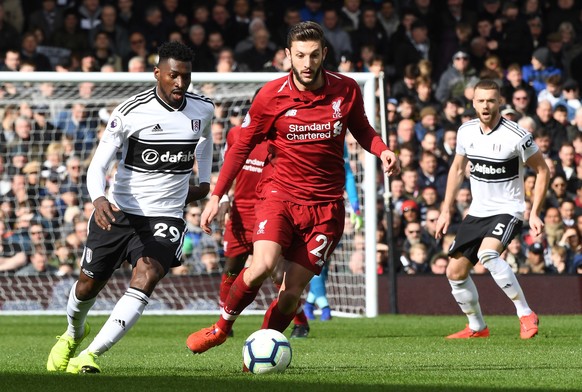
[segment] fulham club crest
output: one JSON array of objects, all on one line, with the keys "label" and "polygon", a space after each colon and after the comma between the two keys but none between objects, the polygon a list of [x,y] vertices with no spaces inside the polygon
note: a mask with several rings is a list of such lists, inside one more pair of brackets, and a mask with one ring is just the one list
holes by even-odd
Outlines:
[{"label": "fulham club crest", "polygon": [[191,120],[192,128],[192,129],[195,135],[196,134],[200,131],[201,125],[201,120],[199,119],[193,119],[195,120]]}]

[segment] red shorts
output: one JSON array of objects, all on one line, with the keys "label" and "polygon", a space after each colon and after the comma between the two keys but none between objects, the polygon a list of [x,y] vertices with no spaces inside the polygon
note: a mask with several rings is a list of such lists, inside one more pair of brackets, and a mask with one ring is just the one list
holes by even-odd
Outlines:
[{"label": "red shorts", "polygon": [[253,254],[253,246],[252,242],[254,227],[256,219],[255,214],[255,206],[237,206],[234,203],[230,212],[230,218],[227,222],[223,238],[223,244],[224,256],[233,258],[245,254]]},{"label": "red shorts", "polygon": [[304,205],[271,197],[260,201],[256,209],[256,222],[254,230],[253,241],[266,240],[275,242],[282,246],[285,259],[299,264],[319,275],[323,267],[327,262],[342,237],[344,227],[345,209],[343,200],[322,203],[311,205]]}]

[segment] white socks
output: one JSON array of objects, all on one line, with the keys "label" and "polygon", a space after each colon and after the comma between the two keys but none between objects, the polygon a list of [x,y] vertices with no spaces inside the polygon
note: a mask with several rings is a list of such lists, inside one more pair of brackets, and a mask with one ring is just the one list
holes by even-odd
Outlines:
[{"label": "white socks", "polygon": [[101,355],[109,349],[123,337],[126,333],[137,321],[143,312],[150,298],[142,292],[135,289],[129,288],[117,303],[108,319],[90,345],[83,353],[88,351],[97,355]]},{"label": "white socks", "polygon": [[68,323],[67,334],[71,336],[75,339],[80,339],[84,333],[84,327],[87,315],[96,300],[96,297],[86,301],[81,301],[77,299],[75,293],[77,282],[75,282],[72,287],[70,292],[66,310]]},{"label": "white socks", "polygon": [[486,325],[483,318],[479,303],[479,296],[475,285],[471,277],[469,275],[466,280],[459,281],[449,280],[452,290],[452,294],[462,311],[467,315],[469,323],[469,328],[474,331],[480,331],[486,328]]},{"label": "white socks", "polygon": [[508,298],[512,300],[515,306],[518,317],[526,316],[532,313],[532,311],[529,307],[518,281],[514,273],[506,262],[500,258],[498,253],[496,251],[486,250],[478,253],[478,255],[485,268],[490,271],[491,275],[497,284],[504,292]]}]

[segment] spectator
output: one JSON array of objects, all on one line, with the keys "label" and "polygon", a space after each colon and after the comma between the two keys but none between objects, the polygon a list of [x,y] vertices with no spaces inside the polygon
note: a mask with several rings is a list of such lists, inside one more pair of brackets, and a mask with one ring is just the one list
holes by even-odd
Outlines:
[{"label": "spectator", "polygon": [[574,146],[570,143],[564,142],[566,143],[562,144],[559,150],[558,157],[559,159],[556,164],[556,173],[562,176],[566,179],[567,191],[573,194],[575,193],[578,185],[578,179],[576,171],[575,153]]},{"label": "spectator", "polygon": [[549,49],[545,47],[541,47],[534,51],[531,58],[531,64],[522,67],[523,82],[524,81],[534,88],[536,95],[546,88],[546,81],[549,76],[556,75],[562,75],[562,71],[559,69],[550,65],[551,57]]},{"label": "spectator", "polygon": [[374,53],[378,54],[383,57],[389,56],[388,49],[388,38],[381,24],[378,22],[374,6],[370,5],[364,5],[361,10],[360,20],[358,26],[351,34],[351,41],[354,53],[360,53],[362,47],[367,46],[374,48]]},{"label": "spectator", "polygon": [[456,146],[456,138],[457,132],[456,128],[445,128],[443,136],[442,148],[441,149],[442,153],[441,156],[444,161],[448,163],[452,162],[453,157],[454,158]]},{"label": "spectator", "polygon": [[577,82],[573,79],[569,79],[564,82],[562,89],[562,97],[565,102],[567,106],[568,112],[568,121],[572,122],[574,120],[575,114],[578,109],[582,107],[582,103],[580,99],[579,90],[579,86]]},{"label": "spectator", "polygon": [[519,89],[525,90],[527,97],[527,105],[528,103],[527,111],[530,115],[534,112],[537,105],[537,94],[534,88],[523,80],[523,75],[521,66],[515,63],[508,66],[505,77],[502,82],[502,87],[501,89],[502,95],[507,102],[511,102],[515,104],[512,100],[514,93]]},{"label": "spectator", "polygon": [[102,31],[94,33],[93,47],[93,56],[96,61],[96,67],[100,69],[104,64],[113,65],[115,72],[121,72],[123,69],[122,61],[121,57],[112,50],[112,45],[110,41],[110,36],[106,31]]},{"label": "spectator", "polygon": [[420,189],[418,186],[418,172],[414,166],[407,166],[402,169],[401,179],[402,179],[404,186],[404,191],[403,196],[407,199],[413,201],[415,205],[409,205],[409,207],[414,207],[418,210],[417,202],[419,202],[420,198]]},{"label": "spectator", "polygon": [[38,276],[57,275],[58,269],[48,263],[48,259],[47,255],[45,251],[37,250],[30,257],[30,263],[16,271],[15,274],[17,276]]},{"label": "spectator", "polygon": [[530,107],[529,96],[526,89],[520,88],[515,89],[511,98],[512,107],[517,113],[520,118],[526,116],[533,116],[536,112],[530,112]]},{"label": "spectator", "polygon": [[[459,23],[469,26],[475,26],[477,21],[477,14],[469,8],[463,6],[463,0],[449,1],[442,9],[437,17],[440,22],[438,31],[436,32],[436,36],[440,44],[439,52],[442,53],[442,59],[448,61],[452,54],[458,52],[460,49],[456,30]],[[446,67],[446,63],[442,64],[435,64],[436,70],[436,75],[440,75]],[[464,49],[466,54],[466,47]]]},{"label": "spectator", "polygon": [[9,49],[14,49],[14,44],[20,41],[20,35],[18,31],[10,22],[6,20],[6,15],[4,5],[0,4],[0,53],[4,53]]},{"label": "spectator", "polygon": [[[415,93],[416,101],[416,105],[417,109],[421,114],[422,119],[422,110],[428,108],[434,109],[435,111],[439,111],[442,105],[438,102],[434,96],[433,85],[431,79],[425,76],[419,76],[416,80],[415,84],[416,94]],[[442,140],[442,134],[441,137]]]},{"label": "spectator", "polygon": [[544,246],[538,242],[534,242],[529,248],[526,259],[525,264],[520,268],[520,273],[546,274],[546,269],[544,257]]},{"label": "spectator", "polygon": [[501,257],[508,263],[514,273],[519,273],[520,270],[524,265],[526,261],[526,257],[523,251],[522,247],[522,243],[518,237],[514,237],[508,245],[506,250]]},{"label": "spectator", "polygon": [[424,243],[420,242],[412,245],[411,246],[408,253],[408,257],[410,262],[409,268],[407,272],[409,274],[425,274],[430,271],[429,258],[430,256]]},{"label": "spectator", "polygon": [[408,119],[401,119],[398,124],[396,132],[399,146],[401,146],[406,143],[410,144],[412,149],[413,148],[418,145],[419,142],[416,136],[414,128],[415,124],[414,120]]},{"label": "spectator", "polygon": [[21,61],[24,62],[24,61],[29,62],[35,66],[35,70],[40,71],[51,71],[52,69],[49,58],[38,51],[38,44],[36,36],[31,32],[23,34],[21,42]]},{"label": "spectator", "polygon": [[117,9],[112,5],[103,5],[100,17],[101,23],[94,27],[90,32],[89,40],[94,43],[97,34],[101,32],[106,33],[109,39],[109,48],[112,53],[122,58],[128,55],[130,50],[128,36],[128,32],[117,20]]},{"label": "spectator", "polygon": [[145,9],[145,18],[141,25],[142,25],[140,30],[145,38],[147,52],[156,53],[159,45],[166,40],[168,33],[167,29],[163,23],[161,9],[157,4],[152,4]]},{"label": "spectator", "polygon": [[94,147],[96,136],[96,131],[98,123],[97,119],[90,117],[85,104],[76,101],[70,108],[59,113],[58,114],[54,124],[58,129],[62,130],[64,134],[72,137],[75,142],[75,149],[82,157],[86,157]]},{"label": "spectator", "polygon": [[406,225],[411,222],[420,222],[420,208],[419,204],[415,201],[411,199],[405,199],[401,205],[401,212],[403,224]]},{"label": "spectator", "polygon": [[[130,45],[128,54],[122,59],[122,63],[127,67],[129,60],[130,59],[137,56],[143,58],[146,63],[146,69],[152,68],[154,62],[153,59],[150,59],[150,53],[147,47],[147,43],[144,34],[138,31],[133,31],[129,36],[129,45]],[[125,67],[124,70],[128,70]]]},{"label": "spectator", "polygon": [[218,55],[218,61],[216,64],[216,72],[250,72],[249,66],[244,63],[240,63],[235,60],[234,52],[230,48],[226,47],[222,49]]},{"label": "spectator", "polygon": [[253,47],[241,53],[236,58],[238,62],[247,66],[250,71],[255,72],[261,71],[265,64],[269,63],[273,57],[275,50],[269,48],[270,39],[270,35],[267,29],[260,29],[255,31],[252,37],[253,41]]},{"label": "spectator", "polygon": [[447,98],[462,98],[465,87],[476,80],[476,72],[469,62],[469,56],[467,52],[463,51],[459,51],[454,54],[452,59],[453,63],[442,75],[439,81],[435,95],[437,100],[444,103]]},{"label": "spectator", "polygon": [[447,169],[442,166],[439,168],[435,154],[429,151],[423,151],[420,156],[418,174],[418,187],[422,189],[427,186],[431,186],[435,188],[440,199],[443,200],[445,194],[447,179]]},{"label": "spectator", "polygon": [[446,269],[448,265],[448,256],[444,253],[438,253],[434,255],[433,255],[431,259],[430,260],[430,272],[434,275],[443,275],[446,273]]},{"label": "spectator", "polygon": [[71,8],[64,11],[63,18],[63,25],[54,32],[50,39],[53,45],[60,48],[68,49],[73,54],[77,54],[84,53],[89,50],[90,46],[89,47],[88,31],[80,28],[80,20],[79,15],[75,9]]},{"label": "spectator", "polygon": [[400,23],[397,11],[395,7],[394,0],[383,0],[377,13],[377,18],[387,35],[387,39],[390,40],[391,36],[395,33]]},{"label": "spectator", "polygon": [[59,276],[74,276],[78,275],[79,264],[72,253],[70,248],[64,240],[58,240],[55,244],[55,248],[51,255],[49,259],[49,264],[54,267],[58,269],[57,274]]},{"label": "spectator", "polygon": [[568,135],[565,127],[556,121],[553,117],[553,111],[551,103],[546,100],[539,102],[536,110],[536,114],[534,117],[538,129],[543,128],[547,131],[551,141],[550,149],[550,153],[556,156],[561,145],[567,141]]},{"label": "spectator", "polygon": [[[427,206],[423,212],[421,208],[421,221],[422,231],[421,236],[422,240],[427,246],[427,250],[430,258],[431,257],[440,250],[441,246],[442,239],[438,240],[435,238],[436,230],[436,223],[438,218],[440,214],[440,211],[435,203],[434,203],[428,207]],[[431,186],[426,188],[431,189]]]},{"label": "spectator", "polygon": [[412,63],[410,64],[406,64],[401,75],[393,84],[392,91],[392,96],[398,100],[400,100],[405,97],[411,97],[416,99],[416,86],[415,84],[420,75],[418,67],[416,63]]},{"label": "spectator", "polygon": [[33,30],[36,28],[40,28],[48,41],[52,37],[53,33],[62,27],[64,19],[62,9],[58,8],[56,0],[43,0],[40,8],[31,14],[28,19],[28,30]]},{"label": "spectator", "polygon": [[340,64],[343,59],[351,59],[353,52],[350,36],[345,30],[340,27],[338,11],[334,8],[329,8],[324,11],[323,18],[322,27],[326,41],[331,48],[332,46],[335,57],[335,63]]},{"label": "spectator", "polygon": [[554,108],[560,103],[566,105],[565,101],[562,97],[562,79],[560,75],[552,75],[546,78],[546,83],[545,88],[540,91],[537,98],[538,102],[546,100],[550,102]]},{"label": "spectator", "polygon": [[300,9],[300,13],[301,21],[312,21],[317,23],[321,25],[323,21],[324,15],[322,8],[322,0],[305,0],[305,5]]},{"label": "spectator", "polygon": [[414,127],[415,131],[416,139],[422,141],[427,133],[434,133],[437,138],[437,142],[441,142],[443,138],[444,130],[439,126],[438,119],[438,113],[436,109],[431,106],[427,106],[420,111],[420,121],[417,122]]},{"label": "spectator", "polygon": [[6,229],[6,224],[0,219],[0,271],[14,271],[26,264],[27,260],[26,254],[17,243],[12,243],[7,240]]},{"label": "spectator", "polygon": [[[582,139],[578,139],[578,135],[582,135],[582,107],[576,110],[575,116],[573,120],[571,125],[567,127],[568,140],[572,142],[578,140],[581,147],[582,147]],[[576,153],[581,155],[577,157],[576,163],[578,164],[582,155],[582,151],[576,151]]]},{"label": "spectator", "polygon": [[[245,39],[239,41],[235,47],[234,50],[235,55],[239,55],[241,53],[253,48],[254,44],[254,40],[253,36],[260,30],[266,30],[267,28],[265,21],[257,18],[258,19],[253,19],[248,28],[248,30],[245,34]],[[269,40],[268,47],[272,50],[276,50],[277,48],[276,44]]]},{"label": "spectator", "polygon": [[349,33],[358,29],[360,21],[361,10],[360,6],[361,4],[361,0],[344,0],[344,4],[340,11],[341,24],[343,29]]},{"label": "spectator", "polygon": [[210,49],[206,43],[206,32],[203,26],[199,24],[195,24],[190,27],[187,44],[194,52],[194,59],[192,63],[193,68],[193,72],[209,72],[214,70],[214,60]]},{"label": "spectator", "polygon": [[551,246],[550,252],[551,264],[547,268],[547,273],[554,274],[562,274],[567,273],[568,269],[568,253],[566,248],[562,246],[558,245]]},{"label": "spectator", "polygon": [[52,244],[57,238],[58,240],[62,222],[58,214],[58,212],[55,199],[49,196],[45,196],[40,200],[38,209],[36,212],[34,219],[40,223]]},{"label": "spectator", "polygon": [[140,21],[138,20],[138,16],[136,12],[135,12],[133,0],[117,0],[117,6],[118,12],[117,19],[118,23],[126,29],[126,31],[134,31],[139,25]]},{"label": "spectator", "polygon": [[245,37],[238,37],[234,36],[234,26],[231,18],[229,12],[225,6],[220,4],[214,4],[211,9],[211,17],[209,25],[209,29],[212,31],[219,31],[224,39],[224,43],[230,48],[234,48],[240,39]]},{"label": "spectator", "polygon": [[285,8],[282,24],[276,27],[276,32],[273,40],[277,45],[279,47],[287,48],[287,36],[290,28],[300,22],[301,22],[301,18],[299,9],[293,6],[289,6]]}]

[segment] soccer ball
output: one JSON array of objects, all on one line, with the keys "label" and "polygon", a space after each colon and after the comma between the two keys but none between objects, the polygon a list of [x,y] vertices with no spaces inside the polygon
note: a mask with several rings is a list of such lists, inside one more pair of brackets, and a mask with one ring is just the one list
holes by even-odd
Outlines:
[{"label": "soccer ball", "polygon": [[284,372],[291,362],[292,356],[292,350],[288,340],[281,332],[271,329],[262,329],[253,333],[246,339],[243,349],[243,360],[244,364],[252,374],[280,373]]}]

